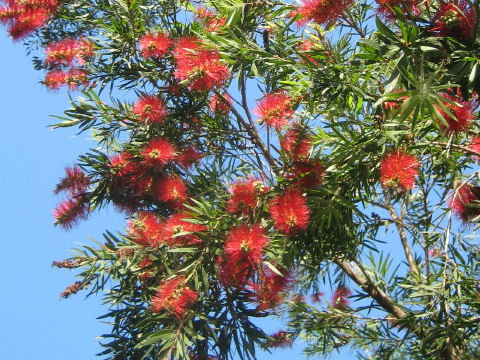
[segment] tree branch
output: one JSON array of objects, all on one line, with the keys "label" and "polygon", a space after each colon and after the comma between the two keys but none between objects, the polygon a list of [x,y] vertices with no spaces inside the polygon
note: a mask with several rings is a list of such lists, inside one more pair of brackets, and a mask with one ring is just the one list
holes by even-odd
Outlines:
[{"label": "tree branch", "polygon": [[334,259],[335,264],[339,266],[351,279],[374,299],[377,303],[389,313],[394,316],[398,320],[403,319],[406,315],[403,309],[397,305],[395,303],[384,291],[374,284],[370,278],[365,276],[355,263],[355,265],[348,262],[344,259]]},{"label": "tree branch", "polygon": [[390,214],[397,228],[401,241],[410,269],[414,274],[419,275],[419,271],[413,257],[412,253],[405,230],[405,227],[403,223],[406,206],[404,200],[402,203],[402,212],[400,217],[396,212],[392,204],[390,197],[387,192],[388,191],[383,191],[386,202],[385,201],[386,208]]},{"label": "tree branch", "polygon": [[275,160],[270,153],[261,139],[254,125],[248,123],[240,113],[234,106],[229,104],[228,100],[221,94],[217,91],[216,93],[224,102],[230,106],[230,109],[237,119],[238,122],[244,127],[247,132],[251,137],[252,143],[258,146],[260,150],[272,168],[276,166]]}]

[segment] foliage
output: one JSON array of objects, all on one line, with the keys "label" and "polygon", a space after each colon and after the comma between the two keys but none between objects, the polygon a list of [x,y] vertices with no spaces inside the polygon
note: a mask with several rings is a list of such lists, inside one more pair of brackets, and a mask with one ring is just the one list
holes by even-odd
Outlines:
[{"label": "foliage", "polygon": [[[68,228],[98,208],[112,204],[129,219],[125,231],[115,234],[105,231],[104,242],[80,248],[72,258],[54,263],[57,267],[78,268],[78,282],[64,293],[65,297],[83,289],[90,294],[102,293],[112,328],[104,337],[102,356],[108,359],[160,359],[255,358],[255,349],[288,345],[299,335],[308,341],[307,355],[325,355],[348,346],[362,359],[478,359],[479,351],[478,246],[475,233],[480,212],[480,188],[478,184],[479,127],[476,121],[480,76],[479,1],[393,0],[327,2],[319,0],[306,0],[301,4],[286,1],[74,0],[62,3],[33,0],[27,3],[9,0],[0,15],[14,38],[24,38],[37,69],[46,71],[44,84],[53,90],[65,86],[72,92],[71,104],[54,127],[77,127],[79,132],[90,132],[99,146],[80,156],[56,189],[68,198],[55,212],[56,224]],[[259,317],[287,315],[287,330],[269,335],[256,325]],[[331,301],[320,292],[333,293]]]}]

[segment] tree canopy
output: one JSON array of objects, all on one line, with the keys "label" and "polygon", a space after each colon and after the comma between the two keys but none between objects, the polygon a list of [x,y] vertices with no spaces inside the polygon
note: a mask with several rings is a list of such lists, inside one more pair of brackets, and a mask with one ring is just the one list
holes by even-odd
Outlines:
[{"label": "tree canopy", "polygon": [[[55,224],[68,229],[110,203],[127,219],[125,230],[106,230],[103,240],[79,249],[68,259],[54,262],[55,267],[77,269],[78,280],[61,294],[66,297],[81,291],[102,294],[107,311],[103,317],[112,323],[111,333],[103,336],[103,359],[255,359],[255,349],[289,346],[300,336],[307,341],[306,355],[326,355],[348,345],[362,359],[479,359],[479,251],[476,232],[480,215],[478,93],[480,86],[479,2],[466,0],[284,1],[214,0],[210,1],[144,0],[3,0],[0,17],[13,39],[24,41],[37,69],[45,72],[44,87],[71,91],[71,104],[53,128],[73,127],[94,137],[98,146],[74,159],[54,191],[64,198],[55,211]],[[267,316],[285,316],[285,330],[268,335],[256,321]]]}]

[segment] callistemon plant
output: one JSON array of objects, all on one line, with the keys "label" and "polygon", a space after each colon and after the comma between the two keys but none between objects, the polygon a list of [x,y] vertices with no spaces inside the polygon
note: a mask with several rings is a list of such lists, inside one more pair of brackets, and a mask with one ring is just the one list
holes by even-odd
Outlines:
[{"label": "callistemon plant", "polygon": [[[77,269],[75,281],[61,293],[64,298],[79,292],[102,294],[111,329],[101,342],[105,359],[255,359],[259,350],[291,346],[301,336],[308,355],[326,356],[343,347],[363,359],[480,359],[479,245],[476,234],[480,217],[478,92],[480,88],[478,1],[355,0],[251,1],[235,0],[195,1],[173,0],[116,1],[72,0],[67,2],[3,0],[0,19],[14,40],[24,39],[38,69],[44,71],[42,84],[51,90],[68,91],[72,103],[55,127],[74,127],[73,132],[89,132],[97,142],[91,150],[72,160],[54,192],[62,198],[54,212],[54,223],[68,230],[109,204],[125,219],[125,228],[105,232],[104,240],[77,250],[71,258],[54,262],[55,267]],[[259,318],[276,318],[279,331],[265,331]]]}]

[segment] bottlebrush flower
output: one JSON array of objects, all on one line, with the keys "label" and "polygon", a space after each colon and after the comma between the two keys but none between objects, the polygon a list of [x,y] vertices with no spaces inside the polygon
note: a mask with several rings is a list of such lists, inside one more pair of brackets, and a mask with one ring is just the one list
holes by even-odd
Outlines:
[{"label": "bottlebrush flower", "polygon": [[347,288],[342,286],[339,286],[335,291],[332,297],[331,304],[333,307],[342,310],[346,310],[349,306],[349,301],[350,300],[346,299],[352,295],[351,291]]},{"label": "bottlebrush flower", "polygon": [[152,297],[151,306],[152,311],[156,313],[163,311],[167,311],[173,314],[178,319],[182,318],[188,311],[191,306],[197,301],[198,293],[187,286],[184,276],[181,276],[170,280],[166,280],[161,283],[157,289],[156,294]]},{"label": "bottlebrush flower", "polygon": [[[163,234],[164,238],[168,245],[173,246],[187,246],[199,244],[203,241],[196,235],[193,233],[200,232],[208,230],[204,225],[191,223],[185,220],[192,217],[185,213],[179,213],[170,217],[164,224]],[[192,234],[186,234],[179,236],[175,236],[184,232],[189,232]]]},{"label": "bottlebrush flower", "polygon": [[269,338],[266,343],[267,347],[272,348],[279,348],[292,347],[293,343],[293,341],[292,334],[288,332],[281,330],[270,336],[270,340]]},{"label": "bottlebrush flower", "polygon": [[217,267],[219,271],[219,278],[222,285],[227,287],[231,287],[242,288],[246,285],[248,278],[252,275],[254,271],[254,267],[250,263],[246,262],[237,263],[230,259],[226,259],[223,257],[219,257],[217,261]]},{"label": "bottlebrush flower", "polygon": [[[469,149],[478,153],[480,153],[480,137],[473,137],[471,142],[469,146]],[[480,155],[474,155],[474,158],[478,160],[480,159]]]},{"label": "bottlebrush flower", "polygon": [[127,152],[123,152],[112,157],[109,165],[111,174],[110,193],[112,201],[121,209],[130,213],[135,211],[143,200],[143,197],[151,192],[153,181],[152,175],[149,172],[149,166],[135,157],[134,155]]},{"label": "bottlebrush flower", "polygon": [[300,41],[297,45],[297,51],[305,58],[312,63],[318,66],[320,63],[315,59],[311,56],[308,54],[311,52],[315,45],[311,40],[307,39]]},{"label": "bottlebrush flower", "polygon": [[167,110],[164,102],[159,97],[151,95],[142,95],[136,102],[133,107],[133,112],[139,120],[146,122],[155,123],[162,123],[167,113]]},{"label": "bottlebrush flower", "polygon": [[60,4],[60,2],[53,0],[40,0],[18,1],[9,0],[5,1],[6,5],[0,9],[0,22],[4,23],[8,25],[8,31],[14,40],[22,39],[44,25],[56,10]]},{"label": "bottlebrush flower", "polygon": [[473,6],[468,5],[467,1],[458,0],[449,2],[440,3],[437,13],[432,20],[432,32],[436,33],[438,36],[455,38],[461,41],[467,41],[471,38],[476,19],[476,12]]},{"label": "bottlebrush flower", "polygon": [[239,181],[233,184],[230,189],[231,196],[227,203],[227,211],[232,214],[241,213],[248,214],[249,210],[253,210],[257,207],[258,199],[258,195],[265,190],[265,186],[261,181],[251,178],[250,179]]},{"label": "bottlebrush flower", "polygon": [[448,134],[453,133],[458,133],[467,130],[471,127],[472,121],[476,118],[473,114],[473,101],[463,101],[462,95],[458,92],[457,97],[444,93],[440,94],[442,98],[458,103],[460,105],[453,104],[447,101],[443,102],[443,104],[455,118],[452,117],[443,110],[440,106],[436,106],[436,108],[441,115],[443,117],[447,124],[442,121],[439,122],[441,129]]},{"label": "bottlebrush flower", "polygon": [[142,270],[139,274],[140,278],[142,282],[146,282],[154,276],[153,272],[149,269],[153,263],[151,259],[147,256],[144,256],[138,265],[141,270]]},{"label": "bottlebrush flower", "polygon": [[320,303],[322,300],[322,296],[323,298],[325,294],[322,292],[316,292],[311,295],[311,301],[314,303]]},{"label": "bottlebrush flower", "polygon": [[264,122],[268,125],[280,130],[283,126],[288,124],[288,120],[293,116],[294,112],[292,108],[292,98],[282,91],[271,93],[267,93],[264,97],[257,101],[257,105],[253,112],[260,117],[259,124]]},{"label": "bottlebrush flower", "polygon": [[144,166],[146,165],[136,160],[134,155],[127,152],[124,152],[111,157],[109,166],[112,174],[113,185],[118,188],[135,187],[139,189],[145,186],[140,186],[142,182],[151,182],[151,178],[147,174],[148,169]]},{"label": "bottlebrush flower", "polygon": [[109,167],[111,171],[114,176],[120,178],[124,178],[128,177],[131,173],[136,173],[139,167],[139,163],[134,161],[134,155],[130,153],[126,152],[122,152],[111,157],[109,161]]},{"label": "bottlebrush flower", "polygon": [[466,182],[465,184],[457,186],[453,194],[449,204],[451,210],[466,223],[472,220],[476,217],[480,215],[480,186],[473,185]]},{"label": "bottlebrush flower", "polygon": [[213,96],[210,102],[210,108],[213,113],[218,114],[225,115],[229,113],[230,109],[230,105],[232,105],[232,99],[228,93],[224,93],[223,96],[224,97],[226,101],[225,101],[216,94]]},{"label": "bottlebrush flower", "polygon": [[236,264],[239,263],[247,263],[251,265],[254,265],[260,262],[263,254],[263,251],[268,242],[268,238],[264,235],[264,229],[257,224],[252,225],[254,226],[243,225],[233,228],[230,232],[225,243],[224,251],[226,260],[230,263]]},{"label": "bottlebrush flower", "polygon": [[187,169],[192,166],[192,165],[197,163],[202,159],[204,155],[198,152],[195,148],[191,146],[186,146],[182,151],[180,155],[178,155],[177,159],[177,163]]},{"label": "bottlebrush flower", "polygon": [[297,231],[306,229],[310,221],[310,211],[307,205],[305,197],[303,197],[300,190],[292,188],[287,188],[284,194],[279,195],[272,199],[269,210],[271,216],[274,221],[276,228],[287,234],[292,234]]},{"label": "bottlebrush flower", "polygon": [[149,142],[149,144],[145,147],[141,153],[146,163],[152,166],[162,167],[172,160],[176,159],[176,155],[177,156],[175,147],[169,142],[165,139],[161,138],[155,138]]},{"label": "bottlebrush flower", "polygon": [[181,61],[191,55],[203,47],[202,41],[198,38],[194,37],[180,37],[176,42],[173,54],[176,61]]},{"label": "bottlebrush flower", "polygon": [[280,145],[283,151],[290,157],[295,160],[306,158],[309,154],[312,148],[311,137],[306,130],[299,123],[294,123],[287,131],[284,136],[280,140]]},{"label": "bottlebrush flower", "polygon": [[54,70],[47,73],[45,78],[44,83],[48,88],[53,90],[57,90],[63,86],[68,86],[72,90],[76,90],[79,85],[88,86],[89,84],[88,77],[88,73],[86,70],[78,69],[72,69],[68,71],[58,70]]},{"label": "bottlebrush flower", "polygon": [[67,191],[70,196],[74,197],[83,193],[87,190],[90,181],[88,177],[78,165],[73,166],[75,167],[66,167],[65,170],[66,176],[60,180],[55,189],[54,192],[56,195],[62,191]]},{"label": "bottlebrush flower", "polygon": [[219,258],[218,262],[220,281],[225,286],[244,287],[249,276],[251,276],[261,260],[263,253],[263,248],[267,245],[268,239],[265,235],[263,229],[257,224],[252,226],[242,225],[231,230],[226,240],[224,250],[225,256]]},{"label": "bottlebrush flower", "polygon": [[182,179],[176,176],[169,177],[165,177],[160,179],[155,182],[152,189],[152,193],[154,198],[163,202],[172,203],[177,205],[181,205],[188,197],[187,188],[185,184]]},{"label": "bottlebrush flower", "polygon": [[47,56],[44,62],[56,67],[63,65],[72,66],[75,62],[79,65],[84,65],[86,59],[93,55],[93,46],[91,41],[82,38],[80,39],[69,38],[54,42],[49,43],[44,50]]},{"label": "bottlebrush flower", "polygon": [[[399,109],[404,101],[408,99],[408,96],[403,96],[395,100],[386,101],[382,104],[383,106],[386,110],[395,111]],[[406,90],[402,89],[396,89],[391,92],[392,93],[396,93],[403,92]]]},{"label": "bottlebrush flower", "polygon": [[395,11],[396,8],[400,8],[401,12],[406,16],[410,14],[419,15],[421,10],[418,7],[422,1],[420,0],[375,0],[378,5],[377,12],[382,16],[387,19],[392,21],[396,19],[397,15]]},{"label": "bottlebrush flower", "polygon": [[51,71],[47,73],[44,81],[45,86],[53,90],[57,90],[62,87],[65,83],[66,74],[67,73],[62,70],[54,70],[56,71]]},{"label": "bottlebrush flower", "polygon": [[383,187],[397,187],[404,191],[413,189],[416,177],[418,173],[419,164],[417,158],[414,156],[406,154],[399,150],[391,152],[382,159],[380,166],[380,181]]},{"label": "bottlebrush flower", "polygon": [[137,212],[135,218],[128,221],[127,226],[126,232],[128,237],[134,242],[144,247],[156,247],[160,245],[162,241],[162,226],[157,215],[151,212],[140,211],[142,212]]},{"label": "bottlebrush flower", "polygon": [[282,276],[265,267],[260,274],[256,283],[249,284],[252,290],[252,300],[257,303],[257,311],[265,311],[276,307],[284,300],[286,291],[290,283],[290,276],[287,272]]},{"label": "bottlebrush flower", "polygon": [[141,55],[144,59],[153,58],[161,58],[165,56],[168,52],[168,50],[172,47],[173,43],[171,39],[167,35],[159,33],[147,33],[139,40],[139,44]]},{"label": "bottlebrush flower", "polygon": [[195,17],[197,21],[203,22],[205,26],[205,30],[208,32],[215,32],[221,29],[225,25],[227,18],[225,17],[221,17],[215,14],[210,10],[204,7],[197,7],[196,11],[196,15]]},{"label": "bottlebrush flower", "polygon": [[319,185],[323,183],[323,177],[325,170],[323,166],[320,161],[315,159],[312,159],[308,161],[295,161],[294,163],[293,174],[292,178],[295,180],[295,184],[303,188],[310,188]]},{"label": "bottlebrush flower", "polygon": [[291,12],[291,16],[294,17],[298,16],[300,19],[296,21],[301,27],[310,21],[325,25],[336,22],[343,14],[347,8],[351,6],[354,0],[342,0],[338,1],[328,0],[304,0],[303,5],[297,6],[297,9]]},{"label": "bottlebrush flower", "polygon": [[55,225],[59,225],[68,230],[74,227],[80,220],[84,220],[88,217],[89,209],[88,203],[83,196],[78,196],[73,199],[70,198],[60,203],[54,211]]},{"label": "bottlebrush flower", "polygon": [[177,80],[186,82],[190,90],[201,91],[208,91],[217,86],[221,86],[231,74],[225,65],[221,64],[219,53],[215,50],[209,50],[205,49],[199,40],[194,38],[185,38],[177,43],[174,53],[176,64],[174,75]]}]

